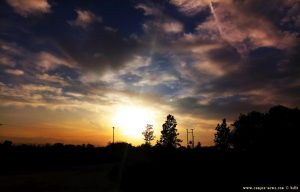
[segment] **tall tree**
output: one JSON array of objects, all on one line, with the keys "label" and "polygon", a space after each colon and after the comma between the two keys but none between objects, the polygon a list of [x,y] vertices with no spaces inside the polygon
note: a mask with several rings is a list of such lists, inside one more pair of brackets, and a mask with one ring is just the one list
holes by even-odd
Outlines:
[{"label": "tall tree", "polygon": [[216,130],[218,132],[216,132],[214,141],[216,146],[222,149],[224,149],[228,148],[228,143],[230,130],[229,127],[227,127],[226,119],[223,119],[222,123],[217,125]]},{"label": "tall tree", "polygon": [[159,142],[158,140],[158,144],[163,146],[166,147],[170,147],[175,148],[178,146],[180,146],[180,142],[182,142],[183,141],[179,139],[176,137],[180,134],[178,133],[176,128],[177,124],[176,120],[174,116],[169,114],[167,117],[167,119],[163,125],[162,126],[161,136]]},{"label": "tall tree", "polygon": [[144,135],[145,144],[147,145],[151,145],[151,141],[155,139],[153,127],[153,125],[149,124],[147,124],[144,132],[141,133]]}]

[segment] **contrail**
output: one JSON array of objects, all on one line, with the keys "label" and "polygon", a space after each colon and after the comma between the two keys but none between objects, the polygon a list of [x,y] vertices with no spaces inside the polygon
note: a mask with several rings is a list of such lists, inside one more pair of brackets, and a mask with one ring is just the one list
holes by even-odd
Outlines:
[{"label": "contrail", "polygon": [[247,53],[247,46],[246,48],[245,44],[241,43],[237,44],[237,45],[233,43],[232,43],[230,39],[228,39],[227,35],[223,32],[220,21],[219,20],[218,15],[217,15],[213,6],[213,5],[212,1],[209,1],[209,6],[214,19],[219,33],[222,39],[228,43],[233,47],[239,52],[241,57],[244,58],[245,56],[246,51]]},{"label": "contrail", "polygon": [[209,6],[212,14],[214,18],[215,22],[217,26],[218,31],[220,35],[223,39],[226,39],[221,27],[217,14],[216,14],[213,6],[212,1],[210,1]]}]

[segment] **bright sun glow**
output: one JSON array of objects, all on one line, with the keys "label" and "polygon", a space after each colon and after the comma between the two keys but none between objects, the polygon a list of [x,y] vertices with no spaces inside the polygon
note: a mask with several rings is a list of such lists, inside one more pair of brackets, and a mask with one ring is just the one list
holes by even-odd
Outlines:
[{"label": "bright sun glow", "polygon": [[150,110],[142,107],[134,106],[120,106],[122,107],[118,107],[115,115],[113,119],[114,126],[119,129],[120,129],[123,134],[132,138],[141,138],[142,136],[142,132],[144,131],[147,124],[152,124],[153,126],[154,121],[153,112]]}]

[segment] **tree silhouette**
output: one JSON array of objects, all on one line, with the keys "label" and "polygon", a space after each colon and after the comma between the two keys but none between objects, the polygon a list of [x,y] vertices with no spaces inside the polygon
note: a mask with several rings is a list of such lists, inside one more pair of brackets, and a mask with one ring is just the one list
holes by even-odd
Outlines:
[{"label": "tree silhouette", "polygon": [[234,148],[238,150],[245,150],[263,147],[264,140],[268,139],[265,131],[265,115],[261,113],[254,111],[252,111],[246,115],[242,114],[241,113],[238,120],[237,120],[233,123],[234,129],[231,135],[231,139],[230,141]]},{"label": "tree silhouette", "polygon": [[153,127],[153,125],[149,124],[147,124],[144,132],[141,133],[144,135],[145,144],[147,145],[151,145],[151,141],[155,139]]},{"label": "tree silhouette", "polygon": [[283,151],[297,149],[300,144],[298,137],[299,136],[300,118],[300,110],[296,108],[297,109],[292,109],[282,106],[275,106],[270,109],[268,113],[262,113],[253,111],[247,114],[241,114],[238,119],[233,123],[234,129],[231,135],[230,141],[234,148],[238,150],[261,150],[276,151],[281,150]]},{"label": "tree silhouette", "polygon": [[165,147],[175,148],[178,146],[180,146],[180,142],[182,142],[183,141],[179,139],[176,137],[180,134],[178,133],[176,128],[177,124],[176,120],[173,115],[168,114],[167,119],[163,125],[162,126],[161,136],[159,142],[158,140],[158,145],[161,145]]},{"label": "tree silhouette", "polygon": [[267,148],[270,149],[270,148],[277,151],[280,150],[284,151],[291,150],[298,151],[300,144],[299,135],[300,121],[300,111],[297,107],[293,109],[282,106],[276,106],[271,108],[265,117],[264,126],[265,127],[264,132],[265,138],[264,140]]},{"label": "tree silhouette", "polygon": [[224,118],[220,126],[220,124],[217,125],[216,130],[218,132],[216,132],[214,141],[216,146],[219,148],[224,149],[228,148],[228,143],[230,130],[229,127],[227,127],[226,119]]}]

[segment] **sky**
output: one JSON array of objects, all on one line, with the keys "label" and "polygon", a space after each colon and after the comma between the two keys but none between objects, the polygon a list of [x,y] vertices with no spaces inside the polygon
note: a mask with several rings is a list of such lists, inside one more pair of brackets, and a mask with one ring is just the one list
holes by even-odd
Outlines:
[{"label": "sky", "polygon": [[157,140],[167,115],[171,114],[175,116],[182,144],[186,145],[186,129],[194,129],[195,143],[200,142],[205,146],[212,145],[216,125],[225,117],[230,125],[241,114],[255,110],[265,112],[272,106],[281,104],[290,107],[299,107],[300,101],[300,34],[300,1],[296,0],[169,0],[154,1],[120,0],[99,1],[93,0],[25,0],[5,0],[0,3],[0,140],[10,139],[17,143],[34,143],[38,144],[60,142],[76,144],[89,143],[102,147],[112,141],[112,127],[115,127],[115,141],[125,141],[136,145],[143,144],[142,131],[148,122],[153,125]]}]

